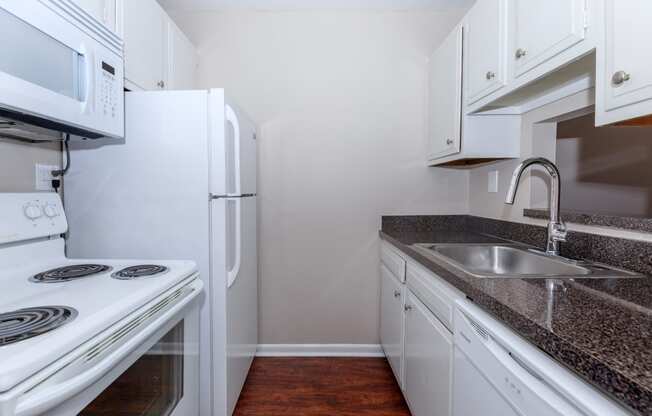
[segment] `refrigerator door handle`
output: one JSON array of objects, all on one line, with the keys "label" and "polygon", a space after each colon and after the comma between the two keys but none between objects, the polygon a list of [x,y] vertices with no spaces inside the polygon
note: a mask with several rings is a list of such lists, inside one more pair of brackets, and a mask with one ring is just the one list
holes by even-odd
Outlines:
[{"label": "refrigerator door handle", "polygon": [[230,195],[240,195],[241,191],[240,159],[240,125],[236,114],[232,107],[227,104],[225,107],[225,115],[226,121],[232,125],[234,132],[233,155],[234,183],[235,188]]},{"label": "refrigerator door handle", "polygon": [[230,288],[235,282],[238,276],[241,265],[241,261],[242,231],[241,198],[228,198],[226,202],[232,202],[235,206],[235,237],[233,243],[235,246],[233,267],[227,273],[227,288]]}]

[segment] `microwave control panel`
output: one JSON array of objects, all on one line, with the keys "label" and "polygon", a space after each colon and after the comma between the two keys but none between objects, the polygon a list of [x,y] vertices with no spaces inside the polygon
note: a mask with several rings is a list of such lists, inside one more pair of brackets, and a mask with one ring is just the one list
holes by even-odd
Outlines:
[{"label": "microwave control panel", "polygon": [[99,77],[98,83],[99,95],[99,112],[105,117],[115,119],[119,110],[119,105],[118,101],[122,93],[122,84],[118,78],[118,71],[116,66],[102,59],[100,59],[98,63]]}]

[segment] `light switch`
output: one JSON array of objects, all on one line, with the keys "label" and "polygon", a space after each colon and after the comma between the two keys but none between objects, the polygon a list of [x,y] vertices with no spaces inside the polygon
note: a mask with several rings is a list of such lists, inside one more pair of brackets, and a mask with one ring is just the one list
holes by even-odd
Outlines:
[{"label": "light switch", "polygon": [[491,193],[497,193],[498,191],[498,184],[499,172],[498,170],[494,170],[489,172],[488,173],[488,192]]}]

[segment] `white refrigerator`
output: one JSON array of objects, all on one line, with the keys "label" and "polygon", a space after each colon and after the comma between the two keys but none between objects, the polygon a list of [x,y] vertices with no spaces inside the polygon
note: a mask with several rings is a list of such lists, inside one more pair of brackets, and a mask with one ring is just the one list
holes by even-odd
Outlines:
[{"label": "white refrigerator", "polygon": [[125,108],[126,138],[120,142],[85,141],[71,144],[70,169],[64,180],[65,206],[70,226],[67,241],[68,255],[75,257],[157,258],[190,259],[197,261],[206,289],[201,316],[201,342],[197,349],[201,357],[200,394],[202,416],[219,416],[232,414],[256,350],[257,340],[257,313],[256,152],[256,126],[232,103],[226,100],[223,89],[192,91],[126,92]]}]

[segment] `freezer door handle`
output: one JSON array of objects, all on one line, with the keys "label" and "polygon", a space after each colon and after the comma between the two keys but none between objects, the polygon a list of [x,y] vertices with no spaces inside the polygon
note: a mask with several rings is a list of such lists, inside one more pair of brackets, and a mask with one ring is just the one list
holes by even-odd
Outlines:
[{"label": "freezer door handle", "polygon": [[232,204],[235,208],[235,213],[234,217],[235,225],[233,229],[235,235],[230,236],[228,244],[233,244],[234,252],[234,258],[232,267],[227,273],[227,288],[230,288],[234,283],[238,276],[241,265],[242,228],[241,202],[242,198],[227,198],[227,204]]},{"label": "freezer door handle", "polygon": [[[232,154],[226,157],[233,157],[231,165],[227,164],[227,169],[230,167],[234,171],[230,173],[233,175],[234,185],[233,183],[234,189],[227,189],[227,193],[231,195],[240,195],[241,191],[240,159],[240,128],[238,119],[236,114],[232,107],[227,104],[225,107],[225,115],[226,121],[232,125],[234,133],[233,142]],[[231,184],[227,184],[227,186]]]}]

